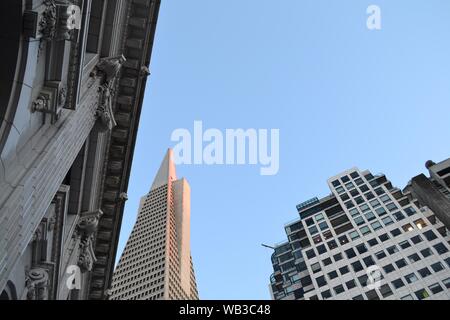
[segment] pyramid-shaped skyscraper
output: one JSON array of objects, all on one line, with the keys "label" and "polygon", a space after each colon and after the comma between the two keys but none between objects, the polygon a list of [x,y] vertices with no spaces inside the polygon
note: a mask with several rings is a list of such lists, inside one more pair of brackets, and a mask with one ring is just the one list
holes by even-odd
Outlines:
[{"label": "pyramid-shaped skyscraper", "polygon": [[141,198],[137,220],[132,231],[113,276],[110,299],[119,300],[189,300],[198,299],[198,295],[190,249],[190,188],[188,182],[183,178],[177,180],[172,150],[170,148],[166,154],[152,185],[149,193]]}]

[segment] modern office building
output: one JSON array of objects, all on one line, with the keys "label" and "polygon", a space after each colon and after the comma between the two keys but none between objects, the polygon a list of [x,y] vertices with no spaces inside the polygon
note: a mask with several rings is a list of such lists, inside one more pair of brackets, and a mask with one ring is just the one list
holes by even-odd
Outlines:
[{"label": "modern office building", "polygon": [[448,159],[436,164],[432,161],[427,161],[426,166],[429,172],[430,177],[426,177],[423,173],[413,178],[408,184],[403,192],[411,194],[411,199],[417,199],[417,206],[427,206],[433,211],[438,219],[443,222],[447,229],[450,229],[450,159]]},{"label": "modern office building", "polygon": [[122,216],[135,143],[159,10],[160,0],[0,0],[0,18],[2,46],[0,75],[0,300],[106,299],[111,282]]},{"label": "modern office building", "polygon": [[356,300],[395,299],[450,299],[450,269],[449,234],[444,225],[430,208],[419,204],[412,194],[406,194],[391,184],[383,174],[373,175],[368,171],[363,171],[353,168],[329,179],[328,184],[332,194],[320,199],[315,198],[298,205],[297,208],[300,218],[284,226],[289,240],[276,246],[272,258],[274,272],[271,276],[270,285],[273,298],[279,300],[352,299]]},{"label": "modern office building", "polygon": [[111,299],[118,300],[198,300],[198,295],[190,249],[190,188],[188,183],[184,178],[177,180],[173,159],[173,151],[169,149],[161,165],[148,194],[141,198],[137,220],[132,231],[113,276],[113,283],[111,291]]}]

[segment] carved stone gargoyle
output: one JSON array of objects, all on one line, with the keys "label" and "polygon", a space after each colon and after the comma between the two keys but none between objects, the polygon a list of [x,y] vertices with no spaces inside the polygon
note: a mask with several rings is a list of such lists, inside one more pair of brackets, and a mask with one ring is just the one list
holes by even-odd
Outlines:
[{"label": "carved stone gargoyle", "polygon": [[110,130],[116,126],[117,124],[114,118],[114,113],[112,107],[112,101],[115,95],[115,84],[118,79],[121,68],[126,59],[123,55],[118,56],[103,58],[102,57],[89,76],[96,78],[101,76],[102,78],[99,89],[100,97],[99,104],[95,114],[99,122],[101,131],[105,131]]},{"label": "carved stone gargoyle", "polygon": [[78,230],[77,229],[78,233],[81,238],[80,242],[78,264],[82,272],[91,271],[94,263],[96,259],[93,246],[94,234],[97,229],[100,217],[104,214],[101,210],[95,211],[82,213],[79,221],[77,226]]}]

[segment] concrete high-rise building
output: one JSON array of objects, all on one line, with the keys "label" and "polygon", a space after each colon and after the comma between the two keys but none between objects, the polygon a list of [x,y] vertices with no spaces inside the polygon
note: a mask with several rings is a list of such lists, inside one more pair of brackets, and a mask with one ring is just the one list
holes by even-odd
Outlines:
[{"label": "concrete high-rise building", "polygon": [[443,222],[447,229],[450,229],[450,158],[439,163],[435,163],[432,161],[427,161],[426,166],[431,177],[426,177],[423,173],[411,179],[404,191],[405,193],[409,193],[412,200],[416,201],[418,206],[427,206],[436,214],[436,218]]},{"label": "concrete high-rise building", "polygon": [[329,179],[328,184],[332,194],[320,199],[314,198],[297,206],[300,219],[285,225],[288,241],[275,246],[272,261],[274,272],[271,276],[270,285],[273,298],[279,300],[347,299],[359,300],[364,299],[450,299],[450,269],[449,234],[443,223],[436,217],[430,206],[420,206],[411,196],[392,186],[391,182],[382,174],[373,176],[369,171],[363,171],[353,168]]},{"label": "concrete high-rise building", "polygon": [[113,276],[113,285],[111,291],[111,299],[120,300],[153,300],[157,299],[172,300],[198,300],[198,295],[190,249],[190,188],[188,183],[184,178],[177,180],[173,159],[173,152],[169,148],[154,180],[149,193],[141,198],[137,220],[132,231]]}]

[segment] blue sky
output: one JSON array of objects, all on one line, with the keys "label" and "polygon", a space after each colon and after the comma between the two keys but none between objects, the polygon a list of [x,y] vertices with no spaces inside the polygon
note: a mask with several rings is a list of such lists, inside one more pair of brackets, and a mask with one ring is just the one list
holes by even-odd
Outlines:
[{"label": "blue sky", "polygon": [[[424,162],[429,159],[439,161],[450,157],[448,146],[450,131],[450,41],[450,1],[446,0],[385,0],[285,0],[276,2],[265,0],[192,0],[163,0],[161,8],[148,83],[140,123],[118,253],[119,257],[135,221],[140,197],[147,193],[167,148],[174,145],[170,140],[172,131],[178,128],[193,129],[194,120],[202,120],[204,128],[253,128],[280,128],[280,170],[276,176],[259,176],[259,166],[214,166],[186,165],[177,167],[178,176],[187,178],[191,186],[191,248],[201,299],[270,299],[268,285],[272,267],[270,261],[271,250],[261,247],[261,243],[272,244],[285,240],[284,224],[298,217],[295,205],[312,197],[328,195],[327,178],[353,166],[370,170],[374,173],[384,172],[395,186],[403,187],[410,177],[425,171]],[[381,8],[382,31],[369,31],[366,27],[366,8],[373,3]]]}]

